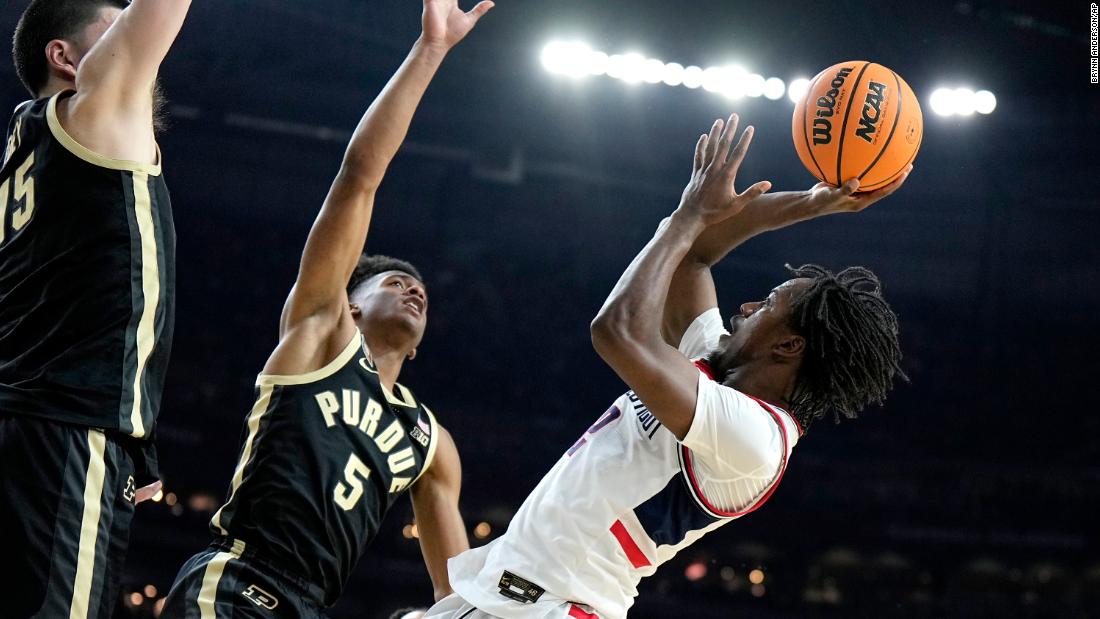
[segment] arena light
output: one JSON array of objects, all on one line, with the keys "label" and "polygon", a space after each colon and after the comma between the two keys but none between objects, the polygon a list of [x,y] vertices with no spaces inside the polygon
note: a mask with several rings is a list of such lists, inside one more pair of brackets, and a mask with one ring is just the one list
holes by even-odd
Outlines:
[{"label": "arena light", "polygon": [[775,77],[773,77],[766,80],[764,86],[763,95],[770,100],[778,100],[782,98],[786,91],[786,85],[782,79]]},{"label": "arena light", "polygon": [[684,84],[685,67],[677,63],[668,63],[662,67],[662,80],[666,85],[673,86],[678,86]]},{"label": "arena light", "polygon": [[805,78],[796,78],[790,82],[787,92],[789,99],[793,102],[799,101],[809,88],[810,84],[810,80]]},{"label": "arena light", "polygon": [[928,100],[934,113],[941,116],[971,116],[976,113],[983,114],[991,114],[997,106],[996,96],[988,90],[980,90],[976,92],[969,88],[936,88]]}]

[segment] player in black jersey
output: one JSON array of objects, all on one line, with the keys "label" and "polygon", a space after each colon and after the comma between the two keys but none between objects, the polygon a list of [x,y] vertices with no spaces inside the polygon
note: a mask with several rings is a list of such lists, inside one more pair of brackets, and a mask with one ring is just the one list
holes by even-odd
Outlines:
[{"label": "player in black jersey", "polygon": [[454,0],[424,0],[423,32],[408,57],[366,113],[352,137],[341,168],[305,245],[298,276],[282,313],[279,342],[256,382],[257,400],[245,423],[240,459],[231,481],[227,502],[211,519],[215,542],[183,565],[166,601],[162,617],[208,619],[236,617],[318,617],[335,601],[389,508],[406,490],[410,490],[424,557],[438,599],[450,593],[445,561],[469,547],[458,506],[461,472],[456,446],[429,409],[396,380],[405,360],[414,356],[426,325],[428,300],[422,276],[408,263],[385,257],[361,257],[377,188],[403,140],[418,103],[447,52],[464,37],[493,5],[484,1],[465,14]]},{"label": "player in black jersey", "polygon": [[115,589],[126,551],[135,503],[155,492],[156,465],[152,442],[173,328],[175,236],[154,133],[155,83],[159,67],[181,27],[191,3],[181,0],[33,0],[23,14],[15,32],[13,54],[17,72],[34,99],[17,107],[7,130],[0,181],[0,558],[0,617],[108,617],[115,604]]}]

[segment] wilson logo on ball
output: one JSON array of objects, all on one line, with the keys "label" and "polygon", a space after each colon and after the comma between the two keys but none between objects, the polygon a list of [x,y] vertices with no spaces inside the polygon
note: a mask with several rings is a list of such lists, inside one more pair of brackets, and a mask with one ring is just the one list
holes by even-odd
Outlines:
[{"label": "wilson logo on ball", "polygon": [[840,95],[840,89],[851,72],[852,68],[841,68],[830,84],[831,88],[822,96],[817,99],[817,110],[813,125],[813,140],[815,144],[829,144],[832,139],[832,124],[830,118],[834,116],[837,100]]}]

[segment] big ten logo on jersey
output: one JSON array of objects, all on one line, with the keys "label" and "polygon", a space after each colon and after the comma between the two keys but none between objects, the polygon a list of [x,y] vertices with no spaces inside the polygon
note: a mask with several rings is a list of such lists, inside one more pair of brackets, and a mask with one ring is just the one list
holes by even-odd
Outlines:
[{"label": "big ten logo on jersey", "polygon": [[657,431],[662,425],[660,421],[654,416],[633,391],[629,391],[627,395],[630,401],[642,434],[651,440]]},{"label": "big ten logo on jersey", "polygon": [[273,610],[277,608],[279,601],[275,596],[254,584],[250,584],[245,590],[241,591],[241,595],[257,606],[269,610]]},{"label": "big ten logo on jersey", "polygon": [[[35,159],[33,150],[15,168],[12,174],[6,173],[0,183],[0,245],[20,231],[30,222],[35,210],[34,179],[32,175]],[[6,145],[4,157],[4,167],[6,170],[8,161],[15,153],[21,142],[22,119],[18,119]]]},{"label": "big ten logo on jersey", "polygon": [[[406,443],[401,449],[394,451],[405,437],[405,429],[398,419],[394,418],[380,431],[384,407],[371,397],[364,398],[358,390],[342,388],[340,396],[330,390],[315,394],[315,400],[328,428],[342,426],[371,438],[379,453],[385,456],[388,470],[392,478],[389,490],[390,494],[400,493],[407,488],[413,477],[411,472],[405,476],[399,475],[416,467],[414,448]],[[355,507],[364,493],[364,483],[371,473],[371,468],[352,452],[344,468],[344,480],[338,483],[334,491],[334,499],[338,506],[347,511]]]}]

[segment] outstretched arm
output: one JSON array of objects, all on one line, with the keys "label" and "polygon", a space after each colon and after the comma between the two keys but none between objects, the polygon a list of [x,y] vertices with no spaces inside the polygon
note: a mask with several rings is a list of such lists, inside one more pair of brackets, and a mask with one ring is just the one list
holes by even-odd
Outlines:
[{"label": "outstretched arm", "polygon": [[678,267],[673,277],[663,322],[663,334],[669,345],[678,346],[685,332],[695,318],[717,305],[717,297],[710,269],[735,248],[754,236],[829,214],[859,212],[897,191],[907,179],[913,166],[909,167],[897,180],[882,189],[866,193],[858,193],[858,180],[852,179],[839,188],[821,182],[808,191],[770,193],[757,197],[738,214],[709,227],[701,234]]},{"label": "outstretched arm", "polygon": [[452,593],[447,570],[447,560],[470,548],[468,539],[458,503],[461,487],[461,465],[455,444],[449,433],[438,425],[440,433],[433,462],[411,489],[411,495],[416,523],[420,533],[420,544],[426,565],[433,584],[435,599],[439,601]]},{"label": "outstretched arm", "polygon": [[737,117],[732,115],[727,125],[717,120],[709,136],[702,136],[697,144],[693,175],[678,208],[626,270],[592,324],[592,339],[597,352],[641,399],[655,416],[681,440],[686,436],[694,417],[699,373],[691,362],[662,338],[662,320],[673,274],[705,229],[742,211],[746,205],[769,189],[771,183],[759,182],[740,195],[733,189],[736,173],[747,152],[753,131],[750,126],[733,148]]},{"label": "outstretched arm", "polygon": [[[66,128],[78,141],[95,151],[114,158],[153,163],[156,156],[153,131],[154,84],[161,64],[180,31],[191,4],[190,0],[133,0],[82,59],[74,75],[77,93],[62,115]],[[47,54],[62,54],[60,48],[50,47]]]},{"label": "outstretched arm", "polygon": [[480,18],[494,5],[483,1],[468,13],[461,12],[455,0],[424,0],[423,33],[402,65],[367,111],[353,134],[341,167],[306,242],[297,279],[285,305],[280,325],[280,339],[284,344],[292,334],[300,345],[295,345],[293,353],[285,351],[282,343],[268,364],[267,372],[298,374],[319,368],[332,359],[351,337],[354,329],[345,288],[364,246],[372,214],[376,190],[405,137],[415,111],[427,87],[448,51],[466,36]]}]

